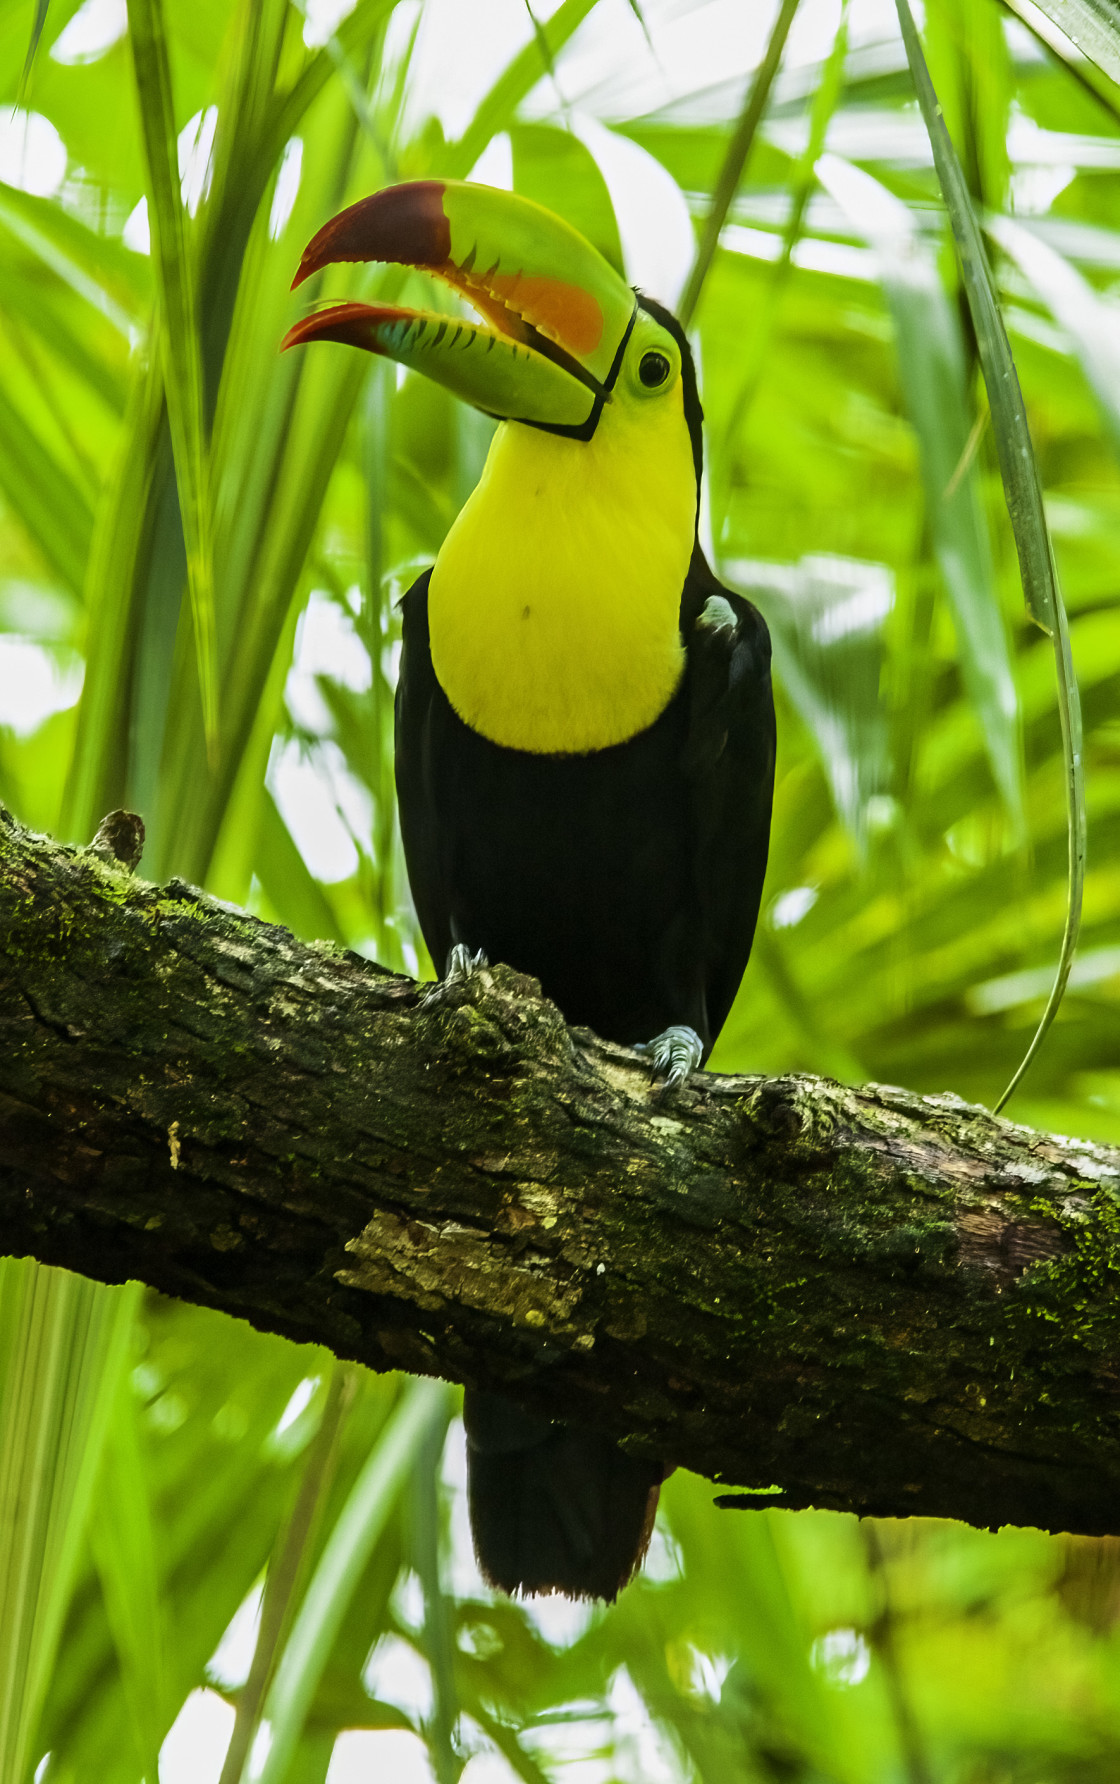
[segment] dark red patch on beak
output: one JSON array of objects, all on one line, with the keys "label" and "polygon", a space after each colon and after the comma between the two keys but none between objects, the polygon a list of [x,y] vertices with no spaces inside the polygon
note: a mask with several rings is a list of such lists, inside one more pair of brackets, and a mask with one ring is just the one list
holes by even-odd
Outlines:
[{"label": "dark red patch on beak", "polygon": [[350,206],[326,224],[306,247],[292,285],[292,290],[325,265],[336,262],[390,262],[437,269],[449,260],[451,229],[443,208],[444,183],[440,181],[417,181],[388,188]]},{"label": "dark red patch on beak", "polygon": [[288,332],[281,343],[280,351],[314,340],[327,340],[378,351],[374,331],[381,324],[403,321],[410,323],[419,321],[416,312],[404,308],[351,302],[333,305],[298,321]]}]

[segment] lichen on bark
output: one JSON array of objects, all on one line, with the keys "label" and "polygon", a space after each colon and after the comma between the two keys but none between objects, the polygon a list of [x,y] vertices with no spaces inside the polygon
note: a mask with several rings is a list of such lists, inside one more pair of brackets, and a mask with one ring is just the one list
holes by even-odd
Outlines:
[{"label": "lichen on bark", "polygon": [[114,1282],[130,1277],[380,1368],[399,1366],[502,1389],[537,1409],[602,1425],[635,1447],[707,1473],[725,1488],[782,1486],[781,1503],[1100,1532],[1120,1529],[1120,1153],[1027,1130],[951,1097],[793,1076],[774,1079],[697,1074],[667,1099],[637,1055],[567,1026],[533,981],[497,965],[432,1002],[419,986],[338,949],[306,943],[175,880],[160,889],[128,876],[112,852],[65,849],[4,819],[0,821],[0,1207],[7,1248]]}]

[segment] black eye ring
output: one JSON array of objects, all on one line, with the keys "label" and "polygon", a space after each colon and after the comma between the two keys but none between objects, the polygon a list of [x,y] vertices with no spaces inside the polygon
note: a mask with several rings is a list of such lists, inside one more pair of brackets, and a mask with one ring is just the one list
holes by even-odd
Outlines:
[{"label": "black eye ring", "polygon": [[645,388],[654,389],[664,384],[671,372],[671,363],[666,354],[656,349],[650,349],[642,355],[639,365],[639,378]]}]

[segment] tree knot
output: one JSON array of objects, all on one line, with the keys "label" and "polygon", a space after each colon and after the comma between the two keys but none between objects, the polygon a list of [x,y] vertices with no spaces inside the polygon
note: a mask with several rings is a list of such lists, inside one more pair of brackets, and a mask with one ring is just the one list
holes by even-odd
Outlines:
[{"label": "tree knot", "polygon": [[418,1007],[419,1018],[432,1023],[443,1050],[470,1058],[491,1073],[511,1076],[520,1065],[552,1058],[571,1059],[572,1044],[567,1026],[557,1007],[542,996],[539,981],[500,963],[476,966],[468,975],[443,981],[424,997]]},{"label": "tree knot", "polygon": [[95,835],[86,852],[114,866],[122,867],[129,873],[134,872],[142,856],[145,839],[145,824],[138,814],[116,809],[103,816]]}]

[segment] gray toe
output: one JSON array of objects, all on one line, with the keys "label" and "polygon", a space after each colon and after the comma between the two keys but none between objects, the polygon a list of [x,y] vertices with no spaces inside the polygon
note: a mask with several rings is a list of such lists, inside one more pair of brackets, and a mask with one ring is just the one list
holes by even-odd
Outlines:
[{"label": "gray toe", "polygon": [[488,957],[482,949],[474,953],[466,944],[456,943],[449,949],[443,977],[425,992],[422,1001],[425,1008],[438,1005],[449,990],[466,984],[477,971],[489,965]]},{"label": "gray toe", "polygon": [[637,1044],[636,1049],[649,1059],[653,1075],[665,1079],[665,1090],[676,1089],[688,1075],[700,1066],[703,1056],[703,1045],[697,1032],[688,1025],[673,1025],[649,1041]]}]

